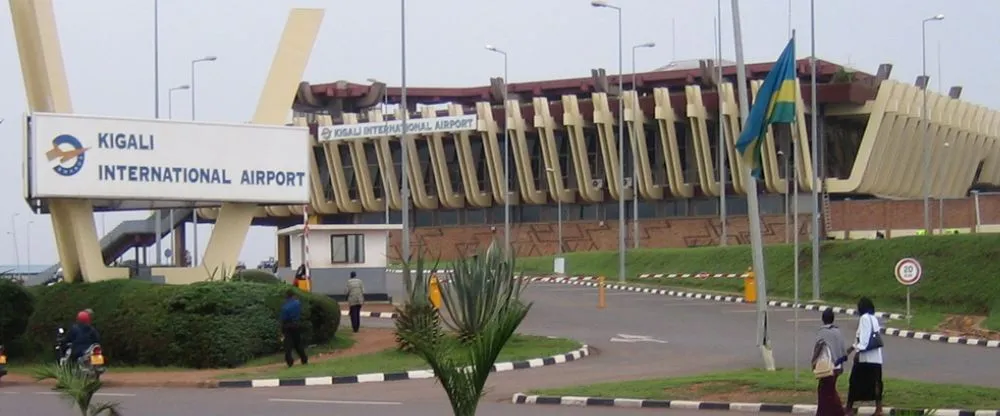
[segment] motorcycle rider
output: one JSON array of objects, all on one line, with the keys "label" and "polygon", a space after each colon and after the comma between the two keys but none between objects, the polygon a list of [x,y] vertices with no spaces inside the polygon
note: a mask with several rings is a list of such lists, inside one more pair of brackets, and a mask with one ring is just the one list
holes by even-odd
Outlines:
[{"label": "motorcycle rider", "polygon": [[70,358],[71,362],[75,362],[84,355],[91,345],[100,342],[100,337],[98,332],[91,324],[91,314],[88,309],[78,312],[76,319],[76,323],[71,327],[66,341],[70,346],[71,350],[71,354]]}]

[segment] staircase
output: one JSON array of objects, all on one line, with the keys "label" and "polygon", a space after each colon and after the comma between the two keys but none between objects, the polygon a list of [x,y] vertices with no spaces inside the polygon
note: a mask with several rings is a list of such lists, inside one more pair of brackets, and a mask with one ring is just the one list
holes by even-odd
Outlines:
[{"label": "staircase", "polygon": [[[100,239],[101,251],[105,265],[111,264],[129,250],[136,247],[148,247],[153,245],[177,226],[184,223],[192,214],[192,209],[174,209],[174,220],[171,224],[169,209],[161,209],[160,214],[160,236],[156,236],[156,213],[151,214],[149,218],[141,220],[124,221],[110,231]],[[56,263],[24,283],[30,285],[39,284],[51,278],[60,269],[60,264]]]}]

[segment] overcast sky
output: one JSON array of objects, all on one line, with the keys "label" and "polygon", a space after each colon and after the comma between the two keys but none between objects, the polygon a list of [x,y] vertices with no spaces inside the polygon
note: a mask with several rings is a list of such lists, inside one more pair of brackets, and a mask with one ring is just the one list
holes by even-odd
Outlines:
[{"label": "overcast sky", "polygon": [[[305,78],[313,83],[376,78],[397,86],[400,78],[400,10],[398,0],[349,1],[345,0],[161,0],[160,5],[160,60],[161,116],[167,117],[167,88],[189,82],[189,60],[212,54],[219,60],[198,66],[198,120],[248,121],[256,103],[290,7],[328,8]],[[487,42],[509,52],[509,74],[512,82],[588,76],[590,68],[605,67],[610,74],[617,71],[616,17],[611,10],[591,8],[586,0],[509,0],[488,2],[464,0],[411,0],[407,11],[408,83],[412,86],[481,86],[502,72],[501,58],[482,49]],[[945,13],[947,19],[927,25],[927,60],[933,88],[964,85],[963,99],[1000,109],[1000,86],[994,75],[1000,68],[996,47],[1000,34],[1000,3],[995,0],[829,0],[817,2],[817,57],[873,73],[880,63],[894,63],[893,77],[910,83],[921,71],[921,19]],[[153,0],[54,0],[73,106],[77,113],[137,117],[153,117]],[[0,230],[0,263],[15,264],[11,224],[16,222],[20,263],[26,263],[30,219],[31,263],[57,262],[49,217],[30,214],[22,198],[20,117],[26,108],[21,74],[8,7],[0,20],[0,91],[6,92],[0,102],[0,134],[10,150],[0,153],[0,176],[10,178],[0,184]],[[639,51],[637,66],[641,72],[678,60],[714,57],[713,23],[717,13],[716,0],[617,0],[623,11],[626,72],[630,71],[630,45],[656,41],[656,49]],[[789,0],[743,0],[741,7],[746,62],[774,61],[788,36]],[[240,257],[251,266],[275,253],[274,228],[258,227],[252,230]],[[798,57],[809,56],[809,0],[792,0],[792,27],[798,31]],[[729,0],[723,3],[723,55],[734,59]],[[111,229],[122,220],[147,217],[146,212],[108,214],[96,227]],[[174,118],[190,118],[190,94],[175,93]],[[207,224],[199,229],[202,251],[211,229]]]}]

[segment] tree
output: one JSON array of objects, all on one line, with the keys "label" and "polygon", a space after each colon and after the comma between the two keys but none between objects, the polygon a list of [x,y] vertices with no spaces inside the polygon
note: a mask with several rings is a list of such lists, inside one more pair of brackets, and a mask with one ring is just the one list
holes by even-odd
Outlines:
[{"label": "tree", "polygon": [[514,279],[513,260],[506,260],[503,252],[493,243],[484,255],[459,259],[447,284],[442,285],[442,298],[447,325],[454,330],[463,342],[458,344],[443,341],[444,334],[429,335],[415,331],[398,331],[399,335],[412,345],[413,351],[430,366],[449,398],[455,416],[473,416],[476,410],[492,368],[500,352],[513,335],[531,308],[531,304],[526,304],[519,299],[525,282]]},{"label": "tree", "polygon": [[73,403],[82,416],[98,416],[102,415],[113,416],[121,416],[118,403],[93,403],[93,397],[103,386],[101,381],[97,378],[86,375],[78,366],[72,365],[61,366],[57,365],[50,365],[39,369],[34,376],[37,381],[48,380],[55,380],[54,390]]}]

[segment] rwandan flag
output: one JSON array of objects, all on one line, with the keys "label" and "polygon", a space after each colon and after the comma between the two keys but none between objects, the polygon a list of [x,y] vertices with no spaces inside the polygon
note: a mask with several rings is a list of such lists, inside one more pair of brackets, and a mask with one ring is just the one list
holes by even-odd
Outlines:
[{"label": "rwandan flag", "polygon": [[795,42],[793,37],[789,42],[765,79],[757,95],[751,108],[743,130],[735,146],[742,157],[745,164],[751,167],[751,171],[754,177],[762,179],[762,169],[761,148],[769,125],[773,123],[791,123],[795,121],[796,113],[795,103],[796,99]]}]

